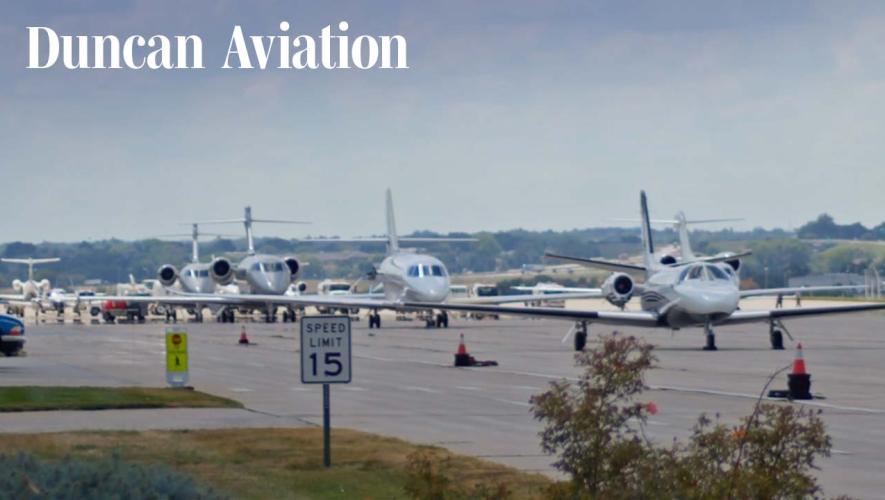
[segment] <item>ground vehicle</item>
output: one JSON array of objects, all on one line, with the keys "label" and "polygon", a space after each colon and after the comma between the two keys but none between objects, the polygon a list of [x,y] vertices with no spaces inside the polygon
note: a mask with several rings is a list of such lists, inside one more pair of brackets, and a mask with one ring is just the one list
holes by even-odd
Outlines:
[{"label": "ground vehicle", "polygon": [[[320,282],[317,286],[317,295],[334,296],[353,295],[351,282],[341,280],[335,280],[327,279]],[[337,309],[332,307],[328,307],[316,306],[318,312],[322,314],[331,314],[338,311],[342,314],[350,314],[355,315],[359,313],[359,308],[346,309],[348,308]]]},{"label": "ground vehicle", "polygon": [[15,316],[7,314],[0,314],[0,351],[6,356],[13,356],[19,353],[23,348],[25,341],[25,327],[23,321],[19,318]]},{"label": "ground vehicle", "polygon": [[[470,290],[470,295],[473,297],[496,297],[500,295],[497,285],[494,284],[474,283]],[[476,319],[483,319],[485,316],[493,319],[499,319],[499,315],[495,314],[487,314],[474,312],[467,315],[468,317]]]}]

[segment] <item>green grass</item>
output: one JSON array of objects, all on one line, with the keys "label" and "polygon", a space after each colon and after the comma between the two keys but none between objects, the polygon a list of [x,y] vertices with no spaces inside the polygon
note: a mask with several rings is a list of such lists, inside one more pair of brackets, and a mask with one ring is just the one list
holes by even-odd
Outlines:
[{"label": "green grass", "polygon": [[237,498],[251,499],[282,498],[317,499],[360,498],[389,499],[406,498],[404,486],[408,477],[406,470],[409,455],[417,450],[428,450],[436,456],[449,458],[448,475],[462,485],[505,483],[516,498],[537,498],[553,481],[541,475],[525,473],[502,465],[451,453],[441,448],[421,446],[397,439],[344,429],[332,429],[332,468],[322,466],[322,430],[314,427],[289,429],[243,429],[180,431],[44,433],[27,435],[9,434],[0,436],[0,453],[28,452],[42,458],[55,459],[67,456],[79,459],[100,459],[118,453],[123,460],[148,464],[162,464],[193,477],[201,483]]},{"label": "green grass", "polygon": [[188,389],[125,387],[76,387],[15,386],[11,387],[0,387],[0,412],[59,410],[143,409],[148,408],[242,408],[241,404],[235,401]]}]

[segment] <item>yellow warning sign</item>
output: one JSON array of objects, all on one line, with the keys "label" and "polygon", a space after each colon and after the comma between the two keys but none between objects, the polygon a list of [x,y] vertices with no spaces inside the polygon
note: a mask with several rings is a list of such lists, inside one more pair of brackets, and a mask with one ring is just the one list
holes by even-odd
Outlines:
[{"label": "yellow warning sign", "polygon": [[188,355],[185,353],[167,353],[167,372],[171,373],[184,372],[188,372]]},{"label": "yellow warning sign", "polygon": [[185,332],[177,331],[166,332],[166,350],[167,354],[178,353],[187,353],[187,335]]}]

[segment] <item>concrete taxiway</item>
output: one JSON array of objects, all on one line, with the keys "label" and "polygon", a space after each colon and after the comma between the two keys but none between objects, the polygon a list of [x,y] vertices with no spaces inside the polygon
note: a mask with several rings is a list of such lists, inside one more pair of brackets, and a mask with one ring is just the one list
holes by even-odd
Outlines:
[{"label": "concrete taxiway", "polygon": [[[386,321],[381,331],[367,329],[366,321],[353,323],[353,383],[332,387],[332,426],[349,427],[442,446],[529,470],[551,472],[550,459],[539,450],[537,434],[542,426],[531,418],[529,399],[554,379],[577,376],[570,344],[561,342],[570,325],[563,322],[531,320],[454,320],[448,330],[425,329],[423,323]],[[163,428],[315,425],[321,423],[321,387],[301,385],[298,362],[298,324],[246,324],[253,346],[243,347],[236,344],[242,324],[186,324],[190,337],[191,384],[199,389],[242,401],[249,410],[202,410],[29,413],[0,415],[3,432],[32,432],[95,428]],[[806,403],[821,410],[833,439],[833,456],[823,462],[820,476],[826,493],[875,498],[885,487],[880,471],[885,469],[885,362],[885,313],[866,314],[791,321],[787,324],[795,338],[803,342],[806,361],[813,380],[812,391],[826,397]],[[658,367],[650,372],[645,400],[655,402],[660,411],[650,419],[648,432],[662,443],[688,435],[699,414],[718,415],[729,424],[748,413],[771,373],[791,363],[794,354],[790,341],[786,351],[769,350],[767,323],[718,328],[719,352],[701,352],[703,337],[700,330],[683,331],[620,329],[625,333],[640,335],[657,345]],[[136,325],[29,325],[26,357],[0,360],[0,372],[5,385],[165,385],[164,324]],[[497,359],[499,367],[459,368],[451,367],[460,332],[465,334],[469,351],[478,359]],[[771,387],[785,388],[786,376],[779,376]],[[611,328],[593,327],[590,334],[610,332]]]}]

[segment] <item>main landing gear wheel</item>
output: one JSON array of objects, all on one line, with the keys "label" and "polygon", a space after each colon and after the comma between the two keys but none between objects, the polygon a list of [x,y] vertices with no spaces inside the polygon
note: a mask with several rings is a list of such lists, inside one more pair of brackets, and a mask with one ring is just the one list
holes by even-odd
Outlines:
[{"label": "main landing gear wheel", "polygon": [[446,312],[442,312],[436,315],[436,328],[448,328],[448,316]]},{"label": "main landing gear wheel", "polygon": [[588,334],[587,329],[587,322],[582,322],[576,326],[577,331],[575,332],[574,339],[574,348],[576,352],[582,352],[585,348]]},{"label": "main landing gear wheel", "polygon": [[715,339],[715,335],[713,331],[712,327],[708,322],[705,326],[706,343],[702,350],[709,351],[716,351],[717,349]]},{"label": "main landing gear wheel", "polygon": [[783,338],[786,334],[792,341],[792,337],[784,325],[779,321],[772,321],[770,324],[770,338],[771,348],[774,350],[784,350]]},{"label": "main landing gear wheel", "polygon": [[369,329],[376,328],[381,328],[381,318],[379,313],[375,312],[369,314],[368,318],[369,322]]}]

